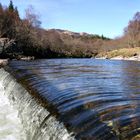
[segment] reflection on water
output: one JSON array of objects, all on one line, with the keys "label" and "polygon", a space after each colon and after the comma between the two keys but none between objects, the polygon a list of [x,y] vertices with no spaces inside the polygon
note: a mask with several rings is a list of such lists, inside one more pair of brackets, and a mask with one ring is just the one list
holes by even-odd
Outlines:
[{"label": "reflection on water", "polygon": [[16,74],[16,76],[19,81],[23,81],[29,86],[36,90],[39,95],[45,99],[48,104],[53,106],[57,111],[57,118],[65,124],[69,131],[74,132],[76,139],[84,139],[103,140],[136,140],[140,139],[140,72],[140,62],[122,61],[109,61],[105,60],[83,59],[54,59],[52,60],[39,60],[30,62],[16,61],[12,61],[9,65]]}]

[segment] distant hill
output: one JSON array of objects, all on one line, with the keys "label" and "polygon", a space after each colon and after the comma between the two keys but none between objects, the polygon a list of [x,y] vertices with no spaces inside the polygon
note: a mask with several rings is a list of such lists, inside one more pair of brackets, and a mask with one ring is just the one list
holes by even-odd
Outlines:
[{"label": "distant hill", "polygon": [[53,31],[57,32],[61,34],[67,34],[67,35],[80,37],[81,36],[93,36],[93,34],[89,34],[84,32],[77,33],[79,32],[73,32],[68,30],[56,29],[49,29],[46,31]]}]

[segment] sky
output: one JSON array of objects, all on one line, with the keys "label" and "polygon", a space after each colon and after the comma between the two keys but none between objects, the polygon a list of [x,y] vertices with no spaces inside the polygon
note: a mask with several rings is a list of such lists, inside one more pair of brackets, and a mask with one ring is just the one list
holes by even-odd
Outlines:
[{"label": "sky", "polygon": [[[123,33],[123,29],[127,26],[129,21],[134,15],[137,11],[140,11],[140,0],[13,0],[14,5],[17,6],[21,16],[23,19],[25,12],[25,8],[26,10],[29,5],[32,5],[39,15],[42,22],[42,27],[46,29],[53,29],[51,28],[59,29],[63,29],[72,31],[77,32],[85,32],[89,33],[102,35],[102,34],[107,37],[113,38],[121,36]],[[9,0],[0,0],[1,5],[7,5],[9,4]]]}]

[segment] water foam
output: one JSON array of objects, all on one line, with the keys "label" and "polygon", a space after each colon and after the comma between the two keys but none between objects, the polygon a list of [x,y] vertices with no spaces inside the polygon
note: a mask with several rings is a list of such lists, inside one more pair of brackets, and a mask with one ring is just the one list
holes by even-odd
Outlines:
[{"label": "water foam", "polygon": [[0,110],[2,110],[0,113],[0,139],[3,140],[51,140],[49,139],[58,140],[74,140],[74,136],[73,138],[68,132],[64,125],[58,121],[57,120],[57,119],[50,114],[47,109],[44,108],[40,105],[38,103],[21,85],[17,83],[16,79],[3,69],[0,69],[0,94]]},{"label": "water foam", "polygon": [[10,105],[9,99],[7,97],[4,93],[5,93],[4,88],[1,82],[0,83],[0,111],[1,109],[0,114],[0,139],[3,140],[25,140],[25,135],[23,129],[23,127],[20,120],[18,116],[18,111]]}]

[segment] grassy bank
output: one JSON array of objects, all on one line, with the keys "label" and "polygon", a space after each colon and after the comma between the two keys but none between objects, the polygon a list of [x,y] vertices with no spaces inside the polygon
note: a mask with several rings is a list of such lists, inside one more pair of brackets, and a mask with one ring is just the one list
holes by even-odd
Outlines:
[{"label": "grassy bank", "polygon": [[110,58],[119,57],[119,56],[125,58],[127,58],[135,56],[140,55],[140,48],[138,47],[134,48],[125,48],[111,51],[107,52],[102,52],[97,55],[97,57],[104,57],[110,59]]}]

